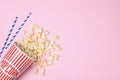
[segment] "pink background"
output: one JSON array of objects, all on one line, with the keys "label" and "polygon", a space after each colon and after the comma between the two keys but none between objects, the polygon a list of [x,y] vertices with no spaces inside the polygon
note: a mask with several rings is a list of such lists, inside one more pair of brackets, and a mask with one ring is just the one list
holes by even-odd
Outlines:
[{"label": "pink background", "polygon": [[60,34],[61,38],[60,42],[64,50],[60,54],[61,56],[58,62],[51,66],[47,68],[47,71],[46,76],[40,76],[40,74],[34,74],[32,69],[30,69],[19,78],[19,80],[120,80],[120,1],[118,0],[18,0],[0,0],[0,38],[1,36],[0,42],[1,48],[7,33],[13,21],[16,16],[19,16],[19,20],[17,25],[16,27],[21,23],[24,18],[29,12],[33,13],[31,18],[30,19],[24,27],[29,28],[29,23],[34,22],[42,26],[46,29],[50,30],[52,33],[56,33]]}]

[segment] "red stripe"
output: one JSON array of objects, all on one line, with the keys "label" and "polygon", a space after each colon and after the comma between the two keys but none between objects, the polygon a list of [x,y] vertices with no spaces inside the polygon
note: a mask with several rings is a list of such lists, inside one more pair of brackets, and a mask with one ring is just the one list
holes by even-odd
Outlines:
[{"label": "red stripe", "polygon": [[[7,52],[8,53],[10,52],[13,47],[13,44]],[[6,58],[8,55],[7,53],[3,58]]]},{"label": "red stripe", "polygon": [[26,55],[24,55],[24,57],[20,63],[19,62],[18,68],[18,70],[20,66],[21,67],[24,62],[25,62],[26,58],[25,59]]},{"label": "red stripe", "polygon": [[2,80],[5,74],[4,72],[3,75],[2,74],[1,78]]},{"label": "red stripe", "polygon": [[25,57],[23,54],[22,58],[20,58],[18,62],[15,66],[18,67],[18,63],[20,66],[22,61]]},{"label": "red stripe", "polygon": [[12,51],[12,55],[9,60],[11,63],[12,58],[13,60],[14,55],[17,55],[15,54],[17,50],[16,46],[14,49],[16,50]]},{"label": "red stripe", "polygon": [[11,72],[12,76],[13,74],[15,71],[16,70],[12,70]]},{"label": "red stripe", "polygon": [[8,56],[8,60],[16,48],[14,46],[13,48],[9,54],[11,55]]},{"label": "red stripe", "polygon": [[22,66],[20,70],[23,71],[25,71],[23,70],[28,67],[26,66],[30,64],[27,64],[31,61],[28,59],[25,65]]},{"label": "red stripe", "polygon": [[4,61],[3,59],[0,63],[2,64],[3,60]]},{"label": "red stripe", "polygon": [[7,73],[10,75],[11,75],[10,70],[11,72],[12,68],[12,65],[11,64],[8,68],[8,69],[11,68],[11,70],[10,69]]},{"label": "red stripe", "polygon": [[6,79],[7,80],[9,80],[13,77],[8,76]]},{"label": "red stripe", "polygon": [[9,72],[8,74],[9,74],[13,75],[14,71],[13,67]]},{"label": "red stripe", "polygon": [[9,80],[6,78],[10,78],[9,77],[7,74],[4,79]]},{"label": "red stripe", "polygon": [[8,55],[4,58],[8,58],[10,54],[13,50],[15,46],[13,45],[10,50],[10,51],[6,53]]},{"label": "red stripe", "polygon": [[[15,64],[18,63],[19,59],[21,58],[23,54],[21,56],[20,54],[19,52],[19,54],[20,56],[17,56],[15,60],[17,60],[13,62],[15,63],[13,63],[16,68]],[[14,71],[11,72],[14,73]]]},{"label": "red stripe", "polygon": [[10,73],[12,72],[14,68],[11,66],[11,70],[7,73],[9,74],[13,75]]},{"label": "red stripe", "polygon": [[19,73],[18,70],[15,69],[14,73],[13,74],[14,76],[18,76]]},{"label": "red stripe", "polygon": [[7,66],[8,66],[8,62],[7,62],[4,60],[3,64],[2,62],[3,66],[0,66],[3,68]]},{"label": "red stripe", "polygon": [[4,60],[2,60],[1,67],[4,68],[5,67],[6,61]]},{"label": "red stripe", "polygon": [[1,76],[2,72],[0,69],[0,74]]},{"label": "red stripe", "polygon": [[27,67],[23,67],[25,68],[21,71],[23,72],[29,68],[33,62],[31,61],[32,62],[28,62],[30,63],[25,66]]},{"label": "red stripe", "polygon": [[4,79],[6,76],[6,74],[3,74],[5,75],[1,78],[4,80]]},{"label": "red stripe", "polygon": [[9,58],[12,54],[13,50],[14,52],[15,47],[12,48],[14,49],[10,49],[12,50],[8,53],[6,54],[10,54],[6,57],[6,59],[10,59]]},{"label": "red stripe", "polygon": [[26,62],[28,58],[25,58],[24,62],[22,63],[24,64],[20,64],[22,65],[17,68],[19,69],[24,65],[25,65]]},{"label": "red stripe", "polygon": [[20,57],[17,56],[16,62],[13,64],[15,65],[21,57],[23,55],[18,56]]},{"label": "red stripe", "polygon": [[6,62],[5,59],[3,63],[4,67],[7,67],[8,66],[8,62]]},{"label": "red stripe", "polygon": [[15,60],[16,56],[18,56],[18,52],[19,52],[18,50],[10,61],[12,63],[12,65]]},{"label": "red stripe", "polygon": [[0,78],[3,79],[5,75],[5,73],[1,72]]},{"label": "red stripe", "polygon": [[23,55],[23,54],[19,57],[18,58],[15,63],[14,65],[16,66],[16,65]]},{"label": "red stripe", "polygon": [[1,66],[1,68],[3,68],[7,66],[8,65],[6,61],[4,60],[3,59]]},{"label": "red stripe", "polygon": [[9,64],[8,62],[5,62],[5,63],[6,68]]},{"label": "red stripe", "polygon": [[1,75],[0,74],[0,79],[2,79],[2,75],[4,75],[3,71]]},{"label": "red stripe", "polygon": [[18,49],[16,48],[15,47],[14,51],[10,52],[13,53],[9,56],[8,61],[9,61],[14,54],[14,52]]},{"label": "red stripe", "polygon": [[27,64],[27,62],[29,58],[25,55],[26,57],[24,61],[18,69],[21,69],[19,68],[23,67],[23,65]]},{"label": "red stripe", "polygon": [[10,63],[12,59],[13,61],[13,57],[14,58],[18,51],[17,49],[16,52],[15,51],[12,57],[11,56]]},{"label": "red stripe", "polygon": [[27,57],[26,59],[22,65],[19,69],[21,71],[23,67],[23,66],[27,64],[29,60]]},{"label": "red stripe", "polygon": [[13,63],[16,61],[20,54],[21,53],[18,53],[18,57],[17,55],[12,62]]},{"label": "red stripe", "polygon": [[11,72],[13,76],[17,76],[19,72],[17,72],[19,71],[15,69],[11,71]]},{"label": "red stripe", "polygon": [[18,72],[15,68],[12,68],[12,71],[11,69],[10,73],[12,76],[17,76]]},{"label": "red stripe", "polygon": [[[10,77],[11,76],[6,75],[0,68],[0,77],[1,79],[0,80],[10,80]],[[7,79],[8,77],[9,79]]]},{"label": "red stripe", "polygon": [[2,71],[0,68],[0,76],[2,72]]},{"label": "red stripe", "polygon": [[0,74],[2,71],[3,70],[0,70]]},{"label": "red stripe", "polygon": [[4,73],[2,72],[0,76],[0,79]]},{"label": "red stripe", "polygon": [[13,50],[14,46],[13,44],[11,47],[4,57],[5,58],[7,58],[10,54],[9,53]]},{"label": "red stripe", "polygon": [[4,60],[2,60],[1,63],[0,67],[3,67],[4,65]]},{"label": "red stripe", "polygon": [[2,71],[0,68],[0,75]]},{"label": "red stripe", "polygon": [[8,70],[7,72],[8,68],[12,65],[10,65],[6,68],[5,72],[8,73]]}]

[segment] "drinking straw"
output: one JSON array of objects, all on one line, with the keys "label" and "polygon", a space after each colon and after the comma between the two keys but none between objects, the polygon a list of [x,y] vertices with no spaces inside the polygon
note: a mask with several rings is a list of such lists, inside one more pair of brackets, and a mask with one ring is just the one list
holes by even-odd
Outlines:
[{"label": "drinking straw", "polygon": [[18,17],[16,17],[10,29],[6,39],[5,40],[5,41],[2,48],[0,52],[0,56],[2,54],[5,48],[10,36],[14,28],[14,27],[16,24]]},{"label": "drinking straw", "polygon": [[27,21],[30,17],[32,13],[29,13],[29,14],[20,26],[15,33],[12,38],[7,45],[6,48],[7,49],[14,39],[22,28]]}]

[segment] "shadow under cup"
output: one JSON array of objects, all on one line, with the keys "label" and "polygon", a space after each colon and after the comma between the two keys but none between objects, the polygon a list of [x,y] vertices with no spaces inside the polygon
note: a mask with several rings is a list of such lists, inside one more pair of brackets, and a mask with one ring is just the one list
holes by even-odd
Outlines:
[{"label": "shadow under cup", "polygon": [[18,78],[21,74],[31,66],[34,61],[34,59],[33,59],[27,55],[27,54],[20,50],[20,49],[16,44],[16,42],[14,42],[14,43],[10,48],[6,54],[3,58],[0,63],[0,80],[14,80]]}]

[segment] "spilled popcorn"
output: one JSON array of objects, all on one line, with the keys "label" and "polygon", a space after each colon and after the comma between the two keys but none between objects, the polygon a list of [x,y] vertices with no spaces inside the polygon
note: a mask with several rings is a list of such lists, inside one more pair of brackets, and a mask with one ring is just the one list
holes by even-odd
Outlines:
[{"label": "spilled popcorn", "polygon": [[48,38],[50,33],[49,31],[43,29],[37,25],[35,24],[33,24],[32,27],[31,31],[28,34],[27,31],[24,31],[24,32],[23,36],[24,35],[19,43],[18,44],[18,41],[16,45],[24,52],[29,56],[35,60],[34,64],[33,65],[37,64],[38,66],[39,64],[39,68],[38,68],[33,72],[37,73],[40,69],[40,72],[43,76],[45,73],[45,67],[53,64],[54,62],[54,61],[58,60],[59,56],[59,54],[57,54],[58,52],[62,50],[62,49],[58,43],[57,44],[57,40],[59,40],[59,36],[57,35],[55,35],[53,40],[51,40]]}]

